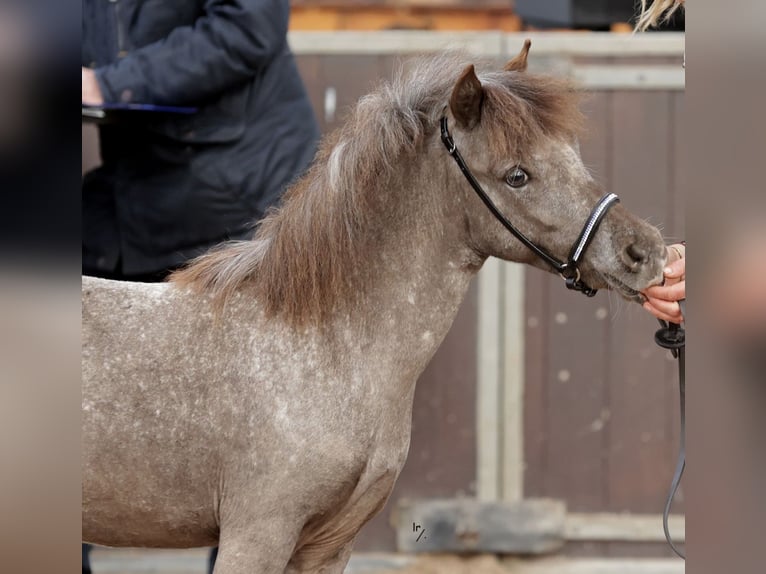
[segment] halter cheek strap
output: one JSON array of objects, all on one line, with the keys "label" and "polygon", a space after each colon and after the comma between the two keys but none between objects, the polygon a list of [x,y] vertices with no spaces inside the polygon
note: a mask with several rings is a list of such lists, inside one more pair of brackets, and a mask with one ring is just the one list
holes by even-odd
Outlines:
[{"label": "halter cheek strap", "polygon": [[565,279],[567,288],[581,292],[590,298],[598,292],[583,282],[580,277],[579,264],[598,227],[610,208],[619,201],[618,196],[612,193],[604,195],[592,210],[570,252],[566,261],[560,260],[535,243],[519,230],[502,214],[476,179],[465,162],[449,132],[447,117],[443,116],[440,123],[442,141],[448,152],[456,162],[461,171],[471,186],[490,211],[500,223],[530,250],[543,260]]}]

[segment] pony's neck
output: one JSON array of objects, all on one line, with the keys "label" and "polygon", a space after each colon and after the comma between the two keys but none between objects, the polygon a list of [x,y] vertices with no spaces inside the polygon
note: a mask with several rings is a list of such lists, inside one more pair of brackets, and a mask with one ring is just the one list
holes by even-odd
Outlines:
[{"label": "pony's neck", "polygon": [[468,233],[459,200],[462,195],[451,181],[438,156],[402,172],[383,197],[378,213],[386,213],[370,231],[380,248],[366,265],[371,278],[359,300],[357,311],[364,317],[364,326],[361,332],[362,341],[375,357],[390,365],[402,376],[417,375],[424,369],[450,328],[472,278],[485,260],[469,247]]}]

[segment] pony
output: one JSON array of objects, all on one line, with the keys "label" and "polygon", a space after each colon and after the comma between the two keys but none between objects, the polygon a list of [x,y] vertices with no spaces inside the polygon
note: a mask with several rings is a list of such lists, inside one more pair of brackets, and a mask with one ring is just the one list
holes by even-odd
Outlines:
[{"label": "pony", "polygon": [[[285,193],[281,206],[264,218],[251,240],[226,243],[195,260],[161,284],[127,283],[83,277],[83,436],[82,540],[100,545],[180,548],[219,545],[215,574],[342,573],[358,531],[384,506],[408,454],[415,383],[445,336],[472,279],[489,256],[550,268],[498,222],[475,194],[440,138],[440,121],[450,126],[452,141],[491,200],[532,241],[562,258],[603,192],[580,160],[576,139],[582,126],[578,91],[568,81],[526,72],[528,45],[502,69],[459,52],[419,58],[359,101],[343,126],[323,142],[312,168]],[[666,251],[659,231],[617,204],[605,216],[578,268],[580,278],[594,288],[611,288],[627,299],[638,300],[640,290],[661,281]]]}]

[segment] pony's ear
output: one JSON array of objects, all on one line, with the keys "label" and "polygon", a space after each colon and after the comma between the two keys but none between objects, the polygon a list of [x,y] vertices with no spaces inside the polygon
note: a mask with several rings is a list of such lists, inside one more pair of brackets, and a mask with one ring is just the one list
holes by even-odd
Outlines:
[{"label": "pony's ear", "polygon": [[515,57],[506,63],[504,67],[504,71],[513,71],[524,72],[527,68],[527,59],[531,43],[531,39],[526,39],[520,53]]},{"label": "pony's ear", "polygon": [[484,97],[484,89],[475,72],[474,65],[469,65],[462,73],[453,89],[450,100],[450,108],[459,126],[465,129],[472,129],[479,123],[481,116],[481,109]]}]

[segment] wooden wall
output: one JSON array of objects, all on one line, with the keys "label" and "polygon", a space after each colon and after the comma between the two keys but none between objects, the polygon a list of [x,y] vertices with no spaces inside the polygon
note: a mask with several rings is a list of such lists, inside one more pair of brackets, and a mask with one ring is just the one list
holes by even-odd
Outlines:
[{"label": "wooden wall", "polygon": [[[652,341],[658,323],[641,309],[603,291],[590,301],[581,301],[543,273],[530,269],[526,274],[526,366],[524,424],[525,496],[566,499],[570,512],[661,513],[675,464],[679,435],[678,383],[675,361]],[[609,190],[619,193],[624,206],[661,228],[669,242],[685,237],[679,156],[684,144],[680,127],[684,96],[680,91],[611,91],[594,93],[587,107],[591,137],[581,145],[583,158]],[[614,555],[671,555],[662,543],[628,548],[623,544],[582,544],[570,547],[571,553]],[[681,485],[672,512],[683,514],[684,489]]]}]

